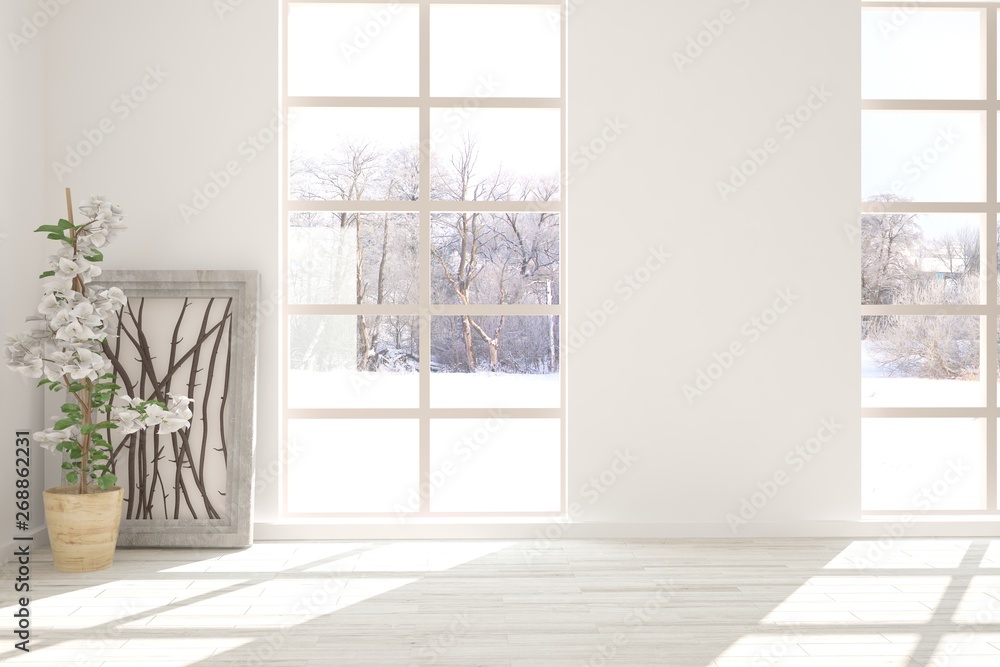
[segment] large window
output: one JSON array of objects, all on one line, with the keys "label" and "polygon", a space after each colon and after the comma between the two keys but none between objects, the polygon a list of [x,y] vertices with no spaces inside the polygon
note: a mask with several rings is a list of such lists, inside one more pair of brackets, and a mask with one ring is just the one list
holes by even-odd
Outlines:
[{"label": "large window", "polygon": [[997,9],[995,3],[951,2],[864,3],[862,23],[863,45],[863,207],[860,221],[863,456],[863,509],[868,513],[997,514],[998,331],[997,246],[998,187],[997,150]]},{"label": "large window", "polygon": [[562,272],[565,245],[564,162],[564,24],[559,1],[411,2],[286,2],[285,97],[288,125],[284,143],[285,175],[283,337],[284,380],[283,515],[291,517],[384,517],[556,515],[565,511],[565,389],[561,349],[565,323]]}]

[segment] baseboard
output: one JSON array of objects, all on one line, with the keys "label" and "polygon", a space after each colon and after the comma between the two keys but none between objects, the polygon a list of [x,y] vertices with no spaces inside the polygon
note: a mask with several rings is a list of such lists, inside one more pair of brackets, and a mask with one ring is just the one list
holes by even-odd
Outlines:
[{"label": "baseboard", "polygon": [[261,523],[255,525],[255,541],[288,540],[427,539],[505,539],[528,540],[585,539],[664,539],[819,538],[937,537],[1000,537],[1000,519],[943,521],[937,518],[931,520],[906,517],[879,517],[879,520],[794,522],[752,522],[733,531],[728,524],[670,523],[573,523],[554,520],[526,523],[389,523],[379,524],[298,522],[294,521]]},{"label": "baseboard", "polygon": [[[23,535],[19,535],[19,537],[32,537],[30,542],[33,550],[39,547],[46,547],[49,543],[46,528],[43,526],[25,532]],[[14,555],[19,544],[24,544],[26,541],[15,541],[11,538],[0,545],[0,565],[7,564]]]},{"label": "baseboard", "polygon": [[[753,538],[838,538],[875,539],[888,536],[921,538],[936,537],[1000,537],[1000,521],[993,519],[948,521],[889,517],[885,520],[792,522],[755,522],[742,527],[734,533],[727,524],[702,524],[688,523],[664,524],[561,523],[557,521],[494,523],[353,524],[349,523],[267,522],[254,524],[254,541],[318,540],[490,539],[523,540],[592,539],[728,539]],[[48,536],[44,526],[26,533],[35,548],[48,546]],[[17,545],[12,539],[0,545],[0,564],[8,563]]]}]

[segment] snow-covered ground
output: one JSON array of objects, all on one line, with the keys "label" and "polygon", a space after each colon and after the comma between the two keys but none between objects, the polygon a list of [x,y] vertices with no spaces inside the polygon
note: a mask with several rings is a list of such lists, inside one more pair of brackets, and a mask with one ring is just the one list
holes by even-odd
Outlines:
[{"label": "snow-covered ground", "polygon": [[[962,418],[941,419],[931,418],[903,419],[878,418],[863,420],[862,432],[863,508],[867,510],[927,510],[977,509],[981,507],[984,484],[984,435],[982,419]],[[873,344],[862,341],[862,406],[867,407],[972,407],[984,405],[983,386],[981,381],[943,380],[890,376],[881,369],[873,355]]]},{"label": "snow-covered ground", "polygon": [[505,408],[558,408],[560,404],[560,374],[508,374],[486,373],[465,374],[461,373],[433,373],[431,377],[431,388],[430,393],[431,407],[448,408],[486,408],[490,407]]},{"label": "snow-covered ground", "polygon": [[929,510],[977,509],[982,508],[985,472],[983,423],[981,419],[955,418],[882,419],[862,419],[862,508],[868,510]]},{"label": "snow-covered ground", "polygon": [[419,407],[419,375],[415,373],[365,373],[343,370],[322,372],[291,370],[288,377],[288,407],[293,409],[414,408]]},{"label": "snow-covered ground", "polygon": [[[338,512],[374,512],[411,513],[420,509],[420,427],[417,419],[290,420],[289,425],[288,492],[289,510],[296,513]],[[558,510],[561,491],[561,422],[557,419],[443,419],[431,421],[429,480],[422,493],[429,493],[432,512],[529,512]]]},{"label": "snow-covered ground", "polygon": [[[414,408],[419,406],[419,375],[415,373],[361,373],[349,371],[317,372],[294,370],[288,374],[289,408],[296,409],[336,408]],[[433,373],[431,377],[430,399],[432,408],[557,408],[560,404],[560,374],[533,374],[529,375],[482,373],[467,374],[455,373]]]},{"label": "snow-covered ground", "polygon": [[945,380],[905,377],[889,377],[887,373],[881,369],[873,355],[873,344],[869,341],[862,341],[862,407],[975,407],[984,405],[984,395],[982,382],[966,380]]}]

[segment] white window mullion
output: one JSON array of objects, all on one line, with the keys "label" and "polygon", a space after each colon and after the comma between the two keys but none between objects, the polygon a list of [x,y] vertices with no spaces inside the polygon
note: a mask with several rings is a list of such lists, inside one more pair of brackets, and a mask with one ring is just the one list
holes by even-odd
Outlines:
[{"label": "white window mullion", "polygon": [[420,123],[420,192],[419,203],[420,225],[420,363],[420,514],[430,513],[430,494],[423,491],[430,489],[430,435],[431,339],[431,271],[430,260],[431,236],[430,232],[431,218],[430,202],[431,174],[430,69],[430,2],[422,0],[420,7],[420,99],[419,103]]},{"label": "white window mullion", "polygon": [[[987,110],[986,115],[986,197],[989,208],[986,218],[985,273],[986,279],[985,300],[989,313],[982,328],[981,342],[983,346],[981,356],[987,408],[992,409],[997,406],[997,334],[1000,311],[998,304],[997,281],[997,216],[1000,211],[998,207],[997,176],[997,12],[995,7],[986,8],[984,32],[986,91]],[[992,512],[997,512],[997,419],[991,415],[985,421],[986,510]]]}]

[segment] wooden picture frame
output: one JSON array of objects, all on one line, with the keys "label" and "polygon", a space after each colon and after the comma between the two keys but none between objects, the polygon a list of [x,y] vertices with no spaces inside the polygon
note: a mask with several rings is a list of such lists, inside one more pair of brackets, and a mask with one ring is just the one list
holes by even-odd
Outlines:
[{"label": "wooden picture frame", "polygon": [[114,365],[121,392],[138,398],[164,400],[169,395],[185,395],[194,399],[192,426],[174,434],[159,435],[154,428],[124,437],[107,434],[115,449],[114,470],[125,493],[118,545],[125,547],[242,547],[252,545],[257,334],[259,275],[256,271],[213,271],[106,270],[94,283],[123,290],[129,302],[107,329],[116,334],[105,343],[105,352]]}]

